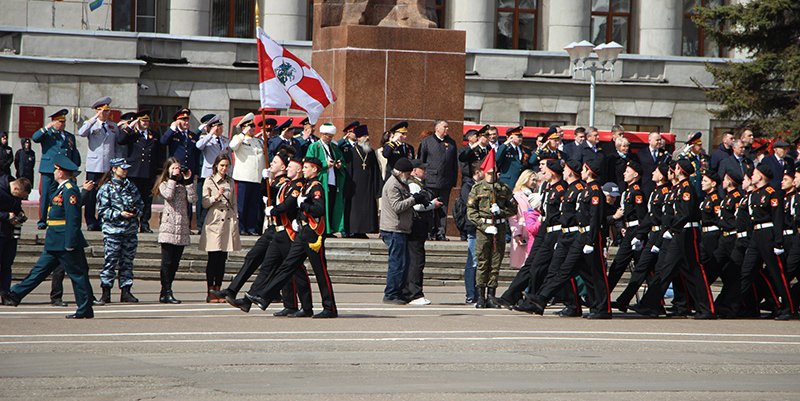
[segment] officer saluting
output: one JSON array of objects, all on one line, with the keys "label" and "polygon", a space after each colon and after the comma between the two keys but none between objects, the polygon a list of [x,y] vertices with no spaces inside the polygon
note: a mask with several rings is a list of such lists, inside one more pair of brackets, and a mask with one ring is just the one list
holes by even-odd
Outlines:
[{"label": "officer saluting", "polygon": [[47,215],[47,229],[44,249],[38,261],[29,274],[18,284],[11,288],[11,291],[3,295],[3,301],[5,305],[15,306],[34,289],[59,265],[63,266],[72,281],[78,310],[74,313],[65,317],[80,319],[94,317],[92,306],[93,297],[88,275],[88,266],[84,251],[88,245],[81,231],[81,200],[79,188],[73,179],[79,167],[65,155],[59,154],[53,157],[54,169],[54,177],[58,185],[51,200]]},{"label": "officer saluting", "polygon": [[173,117],[174,121],[169,128],[160,139],[161,144],[168,146],[168,157],[174,157],[181,163],[182,167],[187,167],[193,172],[198,164],[198,150],[195,145],[199,139],[199,135],[189,130],[189,120],[191,113],[190,109],[182,108]]},{"label": "officer saluting", "polygon": [[53,178],[54,160],[57,155],[64,155],[76,165],[81,166],[80,154],[75,145],[75,135],[64,130],[68,109],[62,109],[49,116],[52,120],[46,126],[36,131],[32,137],[33,142],[41,143],[42,155],[39,170],[41,175],[40,194],[40,218],[37,225],[40,230],[46,228],[47,211],[56,186]]},{"label": "officer saluting", "polygon": [[414,159],[414,155],[415,155],[413,147],[407,144],[406,141],[408,130],[408,122],[403,121],[393,126],[389,131],[390,135],[390,140],[383,146],[382,153],[387,160],[387,165],[385,170],[384,179],[385,180],[389,178],[396,162],[401,158]]},{"label": "officer saluting", "polygon": [[127,124],[120,123],[120,136],[117,143],[127,147],[125,157],[130,166],[128,173],[128,177],[136,187],[144,204],[144,209],[140,219],[140,232],[147,233],[152,233],[149,222],[151,215],[153,197],[151,192],[154,184],[157,172],[162,163],[163,154],[162,147],[159,142],[160,138],[159,132],[152,130],[150,126],[150,110],[141,110],[133,115],[131,122]]}]

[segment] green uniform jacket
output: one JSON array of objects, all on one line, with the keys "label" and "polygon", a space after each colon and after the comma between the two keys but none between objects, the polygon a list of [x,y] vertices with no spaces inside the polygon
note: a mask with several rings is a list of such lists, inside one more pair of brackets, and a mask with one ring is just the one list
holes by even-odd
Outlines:
[{"label": "green uniform jacket", "polygon": [[70,180],[60,185],[53,196],[47,215],[47,220],[48,226],[46,234],[44,250],[49,251],[64,251],[87,247],[88,245],[82,233],[81,228],[82,221],[81,210],[82,205],[80,192],[75,181]]},{"label": "green uniform jacket", "polygon": [[[335,206],[330,214],[326,212],[325,216],[326,222],[326,233],[330,234],[344,231],[344,191],[343,191],[345,180],[345,163],[343,154],[338,146],[332,141],[329,145],[334,161],[341,161],[342,165],[340,169],[334,169],[336,175],[335,179],[337,190],[335,197]],[[309,146],[306,155],[307,158],[318,158],[322,163],[322,169],[319,174],[318,178],[321,183],[325,193],[326,205],[329,197],[328,192],[328,182],[329,166],[327,162],[328,157],[321,141],[316,141]]]},{"label": "green uniform jacket", "polygon": [[[490,210],[492,203],[497,203],[501,210],[500,216],[494,216],[494,220],[505,219],[516,214],[518,206],[509,187],[502,182],[498,182],[494,183],[494,195],[491,184],[485,181],[482,181],[475,184],[469,194],[467,204],[467,217],[480,231],[484,231],[488,226],[492,225],[491,220],[493,216]],[[501,229],[499,233],[505,233]],[[507,222],[503,223],[507,226]]]}]

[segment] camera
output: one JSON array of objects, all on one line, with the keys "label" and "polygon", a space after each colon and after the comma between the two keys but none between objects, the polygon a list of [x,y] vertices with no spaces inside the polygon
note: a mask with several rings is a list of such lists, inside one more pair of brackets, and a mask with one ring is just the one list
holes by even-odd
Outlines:
[{"label": "camera", "polygon": [[21,211],[17,214],[16,214],[14,218],[9,221],[13,226],[17,227],[21,227],[27,220],[28,219],[24,212]]},{"label": "camera", "polygon": [[182,166],[180,167],[180,171],[182,174],[186,174],[189,170],[190,169],[186,166]]}]

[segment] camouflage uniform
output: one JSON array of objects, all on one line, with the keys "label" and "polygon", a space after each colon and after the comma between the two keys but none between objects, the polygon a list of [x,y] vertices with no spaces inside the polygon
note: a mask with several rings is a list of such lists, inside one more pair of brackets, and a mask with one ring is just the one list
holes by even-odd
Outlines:
[{"label": "camouflage uniform", "polygon": [[[144,206],[140,195],[135,185],[128,179],[121,180],[113,178],[99,189],[97,196],[98,213],[102,220],[102,229],[104,236],[104,266],[100,275],[102,288],[112,288],[116,276],[115,267],[119,265],[119,288],[130,287],[133,283],[133,260],[135,256],[138,243],[138,218],[141,214]],[[134,218],[124,218],[121,214],[124,210],[136,214]]]},{"label": "camouflage uniform", "polygon": [[[497,279],[505,251],[505,241],[504,236],[508,228],[507,218],[517,213],[517,204],[509,187],[503,183],[498,181],[492,184],[482,180],[472,188],[468,197],[467,208],[467,217],[477,226],[476,239],[476,253],[478,261],[478,273],[476,279],[476,283],[479,288],[487,286],[492,294],[498,284]],[[500,207],[500,213],[494,216],[490,210],[494,202]],[[494,223],[498,234],[486,234],[485,230]]]}]

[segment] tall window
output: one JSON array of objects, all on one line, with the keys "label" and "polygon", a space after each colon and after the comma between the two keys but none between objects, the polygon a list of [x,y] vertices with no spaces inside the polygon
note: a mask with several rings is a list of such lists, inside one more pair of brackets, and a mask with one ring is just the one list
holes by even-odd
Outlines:
[{"label": "tall window", "polygon": [[629,52],[630,50],[631,4],[631,0],[592,0],[591,9],[591,27],[590,27],[592,42],[597,45],[614,41],[620,44]]},{"label": "tall window", "polygon": [[497,0],[497,7],[496,47],[503,49],[513,49],[534,50],[536,45],[537,17],[537,0]]},{"label": "tall window", "polygon": [[704,29],[698,26],[692,19],[695,7],[699,6],[708,7],[716,7],[722,5],[722,0],[683,0],[683,7],[684,12],[683,16],[682,35],[682,56],[694,56],[717,57],[721,56],[721,51],[718,45],[712,40],[706,40]]},{"label": "tall window", "polygon": [[159,3],[164,3],[164,0],[115,0],[112,4],[112,30],[119,31],[146,32],[158,32],[157,19],[163,18],[159,14]]},{"label": "tall window", "polygon": [[445,24],[446,10],[446,0],[436,0],[434,7],[437,26],[439,28],[446,28]]},{"label": "tall window", "polygon": [[313,41],[314,17],[314,0],[307,0],[307,8],[306,31],[306,40]]},{"label": "tall window", "polygon": [[211,36],[244,38],[252,38],[255,34],[255,25],[254,14],[255,0],[212,0],[211,17],[212,15],[211,32]]}]

